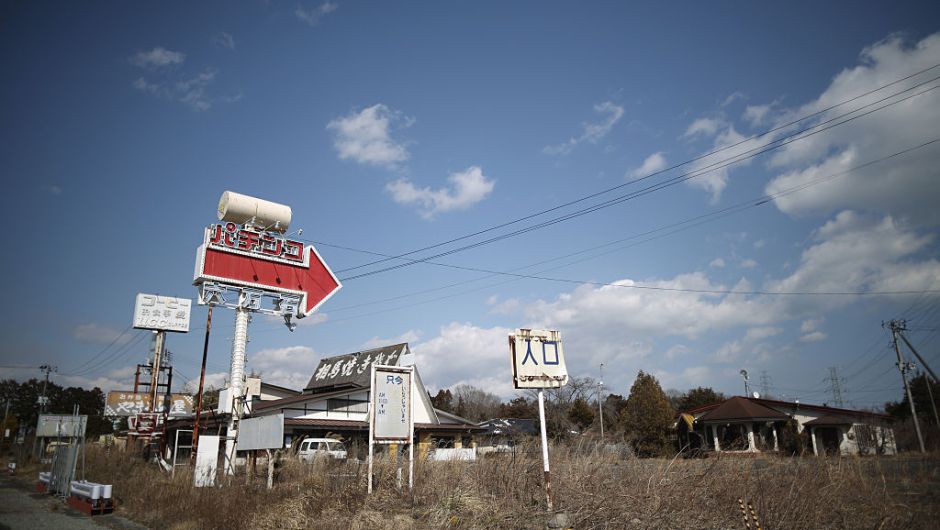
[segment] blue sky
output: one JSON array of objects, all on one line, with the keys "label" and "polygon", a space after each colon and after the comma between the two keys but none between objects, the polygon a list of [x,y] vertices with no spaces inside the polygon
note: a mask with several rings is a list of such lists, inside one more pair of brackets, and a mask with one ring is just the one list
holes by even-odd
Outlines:
[{"label": "blue sky", "polygon": [[[748,369],[757,388],[765,371],[774,396],[826,403],[828,367],[838,367],[850,404],[867,407],[900,397],[900,384],[880,321],[908,317],[915,346],[937,363],[940,271],[937,243],[940,143],[924,144],[940,136],[940,67],[938,9],[928,4],[897,6],[871,2],[791,3],[782,9],[736,3],[703,4],[392,2],[336,1],[137,5],[115,2],[92,5],[23,3],[5,7],[0,54],[9,81],[0,86],[0,153],[4,211],[15,236],[1,267],[8,300],[2,311],[2,376],[30,378],[42,362],[59,366],[58,382],[126,389],[136,363],[146,360],[146,332],[128,330],[136,292],[192,297],[194,251],[224,189],[290,204],[295,221],[336,272],[370,262],[375,257],[352,249],[396,255],[539,212],[719,150],[716,154],[644,180],[647,185],[711,165],[870,104],[886,107],[721,170],[568,221],[437,259],[440,263],[568,280],[523,279],[421,264],[346,281],[343,289],[292,334],[272,319],[254,318],[248,364],[274,383],[301,387],[321,357],[407,339],[412,345],[426,383],[433,389],[465,383],[512,395],[505,335],[515,327],[549,326],[563,331],[571,374],[596,376],[602,362],[609,391],[625,394],[639,369],[654,373],[667,389],[705,386],[740,394],[739,369]],[[205,308],[195,309],[191,333],[168,338],[178,374],[197,378]],[[233,314],[220,310],[215,317],[209,362],[210,382],[220,384],[228,370]],[[610,243],[766,196],[774,197],[757,206],[638,244]],[[913,294],[842,296],[701,293],[687,291],[904,292]],[[631,183],[616,191],[513,226],[518,229],[642,187]],[[603,245],[607,246],[531,269],[523,266]],[[751,136],[821,111],[811,119],[758,138]],[[831,110],[824,109],[917,73],[922,73]],[[380,268],[373,266],[337,273],[342,278]],[[637,290],[633,285],[686,291]]]}]

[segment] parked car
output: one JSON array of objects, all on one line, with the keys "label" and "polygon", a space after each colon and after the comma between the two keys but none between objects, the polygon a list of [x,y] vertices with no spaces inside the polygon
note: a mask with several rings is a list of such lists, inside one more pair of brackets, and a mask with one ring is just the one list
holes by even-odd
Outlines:
[{"label": "parked car", "polygon": [[347,452],[345,446],[341,441],[329,438],[305,438],[299,445],[297,454],[300,461],[309,463],[313,462],[316,458],[329,458],[337,460],[347,460]]}]

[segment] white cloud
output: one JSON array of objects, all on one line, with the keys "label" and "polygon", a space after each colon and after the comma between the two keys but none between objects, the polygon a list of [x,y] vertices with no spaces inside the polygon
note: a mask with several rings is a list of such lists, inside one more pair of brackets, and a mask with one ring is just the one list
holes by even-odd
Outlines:
[{"label": "white cloud", "polygon": [[726,97],[721,103],[721,107],[725,107],[730,105],[736,101],[746,99],[747,96],[743,93],[739,91],[735,91]]},{"label": "white cloud", "polygon": [[809,319],[805,320],[801,323],[800,329],[801,333],[808,333],[817,330],[819,326],[823,323],[824,319],[822,318],[817,318],[813,319]]},{"label": "white cloud", "polygon": [[511,377],[506,376],[510,369],[508,358],[507,338],[512,329],[500,327],[483,328],[467,323],[454,322],[441,328],[438,336],[412,345],[412,350],[416,357],[416,363],[423,379],[428,385],[437,388],[449,388],[459,384],[469,384],[504,397],[508,397],[513,394]]},{"label": "white cloud", "polygon": [[648,156],[644,161],[641,166],[631,171],[630,175],[636,178],[643,177],[660,171],[667,166],[667,162],[663,152],[657,152]]},{"label": "white cloud", "polygon": [[214,35],[212,41],[216,46],[224,48],[231,50],[235,50],[235,42],[234,37],[230,34],[226,32],[219,32]]},{"label": "white cloud", "polygon": [[582,132],[580,136],[570,138],[567,142],[560,144],[543,148],[543,153],[551,155],[567,155],[578,145],[584,142],[595,144],[602,139],[611,131],[614,126],[622,117],[624,113],[624,107],[609,101],[594,105],[594,112],[605,116],[602,121],[592,123],[588,122],[582,124]]},{"label": "white cloud", "polygon": [[[204,390],[215,389],[221,389],[226,387],[230,373],[228,372],[215,372],[205,374]],[[198,385],[199,381],[198,378],[188,381],[184,386],[185,391],[195,394],[198,390]],[[266,378],[264,382],[268,382]]]},{"label": "white cloud", "polygon": [[440,213],[459,210],[465,210],[486,198],[494,189],[495,181],[486,177],[479,166],[472,166],[464,171],[451,174],[448,178],[450,186],[437,189],[416,187],[410,180],[403,178],[391,182],[386,185],[387,192],[391,194],[394,201],[400,204],[418,207],[421,216],[429,219]]},{"label": "white cloud", "polygon": [[805,342],[815,342],[825,340],[828,336],[824,333],[819,331],[815,331],[804,335],[800,337],[800,341]]},{"label": "white cloud", "polygon": [[762,239],[759,239],[753,242],[753,246],[755,249],[759,249],[764,247],[766,245],[766,241]]},{"label": "white cloud", "polygon": [[745,259],[740,262],[740,266],[743,268],[747,269],[751,268],[755,268],[758,264],[755,260],[751,259]]},{"label": "white cloud", "polygon": [[127,333],[122,335],[122,331],[93,322],[76,326],[72,330],[72,336],[78,340],[84,342],[103,344],[109,344],[116,340],[115,344],[124,344],[134,337],[134,333]]},{"label": "white cloud", "polygon": [[131,85],[141,92],[162,98],[179,101],[196,111],[205,111],[211,108],[214,103],[220,99],[227,103],[233,103],[241,99],[241,95],[219,98],[212,97],[208,92],[209,86],[216,80],[217,70],[213,68],[207,68],[195,75],[187,77],[175,76],[176,80],[151,81],[139,76]]},{"label": "white cloud", "polygon": [[[850,124],[790,144],[775,153],[769,165],[781,171],[766,187],[766,193],[772,194],[920,144],[938,136],[936,123],[940,123],[940,92],[932,91],[854,121]],[[843,208],[870,209],[900,215],[909,215],[922,222],[940,223],[940,179],[936,178],[936,169],[940,160],[940,145],[927,147],[819,184],[800,192],[776,198],[774,203],[782,211],[794,215],[808,212],[827,213]],[[940,62],[940,32],[909,46],[901,37],[892,37],[863,50],[859,66],[841,71],[817,98],[802,106],[781,112],[776,122],[785,123],[797,117],[818,111],[906,76]],[[910,81],[878,92],[845,106],[824,113],[817,119],[821,121],[877,100],[898,90],[928,79],[931,74],[926,73]]]},{"label": "white cloud", "polygon": [[144,67],[159,67],[180,64],[185,60],[186,54],[179,52],[171,51],[159,46],[151,50],[139,52],[130,59],[131,63],[137,66]]},{"label": "white cloud", "polygon": [[53,195],[61,195],[63,192],[63,188],[58,185],[43,185],[40,189],[45,192],[49,193]]},{"label": "white cloud", "polygon": [[762,105],[750,105],[746,107],[742,117],[753,126],[757,126],[765,123],[769,116],[774,104],[766,104]]},{"label": "white cloud", "polygon": [[391,138],[391,125],[410,126],[413,120],[404,117],[400,112],[394,111],[380,103],[329,122],[326,128],[335,134],[334,147],[342,160],[351,159],[359,163],[392,168],[407,160],[410,155],[405,145]]},{"label": "white cloud", "polygon": [[717,118],[698,118],[691,123],[687,128],[683,136],[688,137],[693,137],[699,135],[706,137],[711,137],[715,135],[719,129],[728,125],[724,120]]},{"label": "white cloud", "polygon": [[378,348],[391,345],[403,343],[414,343],[420,339],[420,332],[415,330],[409,330],[396,337],[390,338],[382,338],[375,336],[364,343],[361,347],[364,350]]},{"label": "white cloud", "polygon": [[327,1],[315,8],[305,9],[302,5],[298,5],[294,15],[300,20],[311,26],[317,26],[322,18],[326,15],[333,12],[338,8],[338,4],[333,2]]},{"label": "white cloud", "polygon": [[319,361],[321,356],[316,354],[312,348],[305,346],[289,346],[291,347],[265,349],[249,356],[248,366],[256,372],[260,372],[262,381],[297,390],[304,388]]},{"label": "white cloud", "polygon": [[720,258],[716,258],[710,262],[709,266],[715,268],[722,268],[726,266],[726,263],[724,259],[719,257]]}]

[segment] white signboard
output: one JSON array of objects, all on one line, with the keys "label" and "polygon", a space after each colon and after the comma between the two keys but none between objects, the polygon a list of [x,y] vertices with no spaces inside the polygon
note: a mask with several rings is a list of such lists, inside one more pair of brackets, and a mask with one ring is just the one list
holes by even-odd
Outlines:
[{"label": "white signboard", "polygon": [[191,307],[191,300],[186,299],[144,294],[138,294],[136,300],[133,324],[133,328],[164,331],[181,332],[185,333],[189,331],[189,327]]},{"label": "white signboard", "polygon": [[375,443],[411,443],[413,428],[411,404],[413,367],[398,367],[373,365],[373,379],[371,389],[371,425],[372,437]]},{"label": "white signboard", "polygon": [[284,423],[284,416],[282,412],[281,414],[244,419],[240,421],[237,434],[237,451],[268,449],[278,449],[283,447],[284,443],[283,427]]},{"label": "white signboard", "polygon": [[194,487],[211,487],[215,486],[218,464],[220,436],[201,435],[198,439],[198,445],[194,473]]},{"label": "white signboard", "polygon": [[40,415],[37,422],[36,437],[83,437],[85,433],[87,422],[87,415]]},{"label": "white signboard", "polygon": [[517,389],[559,388],[567,384],[568,376],[564,358],[561,336],[559,331],[543,330],[519,329],[509,339],[514,385]]}]

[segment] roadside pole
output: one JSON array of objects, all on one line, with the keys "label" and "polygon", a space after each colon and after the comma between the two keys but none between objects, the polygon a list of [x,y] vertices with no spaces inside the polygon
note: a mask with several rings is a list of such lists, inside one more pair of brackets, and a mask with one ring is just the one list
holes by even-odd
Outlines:
[{"label": "roadside pole", "polygon": [[542,450],[544,473],[544,485],[547,502],[547,507],[549,511],[553,511],[553,504],[551,488],[551,483],[549,459],[545,417],[544,398],[543,392],[540,388],[538,394],[540,425]]},{"label": "roadside pole", "polygon": [[213,304],[208,305],[207,321],[202,359],[201,370],[198,388],[197,399],[195,414],[191,456],[190,460],[192,465],[195,465],[196,454],[198,446],[199,431],[199,427],[203,398],[206,365],[212,320]]},{"label": "roadside pole", "polygon": [[370,387],[369,422],[369,440],[368,467],[368,482],[367,493],[371,494],[373,490],[373,470],[374,448],[374,423],[375,408],[372,404],[375,400],[371,394],[374,392],[375,384],[375,365],[371,364]]},{"label": "roadside pole", "polygon": [[240,401],[242,395],[244,371],[246,359],[246,352],[248,337],[248,327],[250,320],[250,311],[242,306],[236,309],[236,317],[232,353],[230,380],[229,389],[232,409],[226,436],[226,474],[235,475],[235,464],[237,431],[242,411]]},{"label": "roadside pole", "polygon": [[894,348],[896,352],[898,361],[897,362],[898,368],[901,374],[904,386],[906,391],[917,436],[921,453],[926,453],[924,442],[917,415],[916,410],[907,376],[908,365],[904,361],[898,345],[898,329],[901,325],[895,321],[890,321],[889,326],[892,332]]}]

